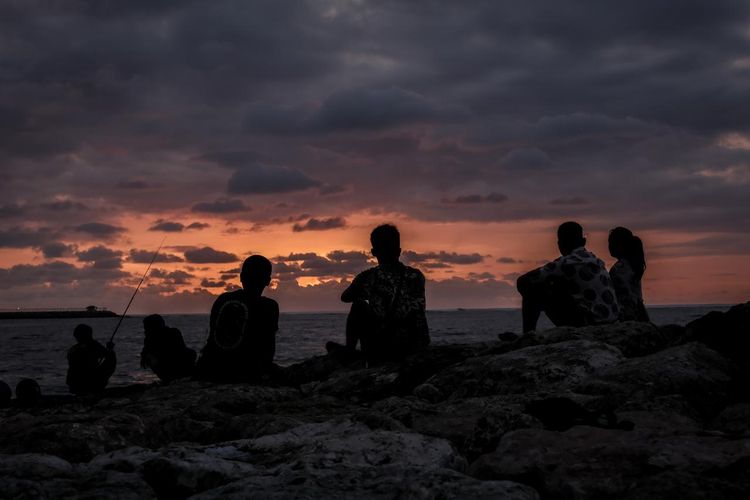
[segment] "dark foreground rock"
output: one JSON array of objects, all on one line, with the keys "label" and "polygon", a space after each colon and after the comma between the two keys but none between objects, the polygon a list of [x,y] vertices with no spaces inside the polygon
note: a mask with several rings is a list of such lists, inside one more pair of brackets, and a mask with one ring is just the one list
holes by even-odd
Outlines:
[{"label": "dark foreground rock", "polygon": [[112,389],[103,399],[48,398],[31,408],[12,407],[0,410],[0,498],[577,498],[750,498],[750,395],[745,342],[731,337],[748,331],[747,304],[724,315],[711,314],[686,328],[631,323],[577,329],[562,328],[480,344],[437,346],[402,363],[365,368],[358,360],[348,364],[324,355],[283,370],[272,386],[181,381],[165,386]]}]

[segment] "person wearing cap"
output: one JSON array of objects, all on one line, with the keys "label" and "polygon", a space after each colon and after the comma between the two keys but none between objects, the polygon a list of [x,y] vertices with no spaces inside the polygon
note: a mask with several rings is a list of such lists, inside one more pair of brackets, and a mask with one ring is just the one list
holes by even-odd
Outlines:
[{"label": "person wearing cap", "polygon": [[181,333],[179,329],[166,326],[164,318],[156,313],[143,318],[144,334],[144,346],[141,353],[141,368],[149,368],[164,382],[169,382],[175,379],[192,375],[196,357],[196,352],[186,346]]},{"label": "person wearing cap", "polygon": [[581,326],[612,323],[618,320],[619,309],[613,284],[603,262],[585,248],[586,242],[581,225],[571,221],[560,225],[557,232],[559,249],[561,257],[519,277],[517,281],[517,288],[522,297],[523,332],[534,331],[542,311],[557,326]]},{"label": "person wearing cap", "polygon": [[240,273],[241,289],[221,294],[214,303],[210,315],[210,328],[208,338],[196,366],[196,378],[218,382],[238,382],[259,380],[274,370],[275,339],[278,328],[279,308],[277,302],[272,299],[262,296],[263,290],[271,283],[272,265],[268,259],[260,255],[252,255],[245,260]]},{"label": "person wearing cap", "polygon": [[68,350],[67,357],[69,366],[66,379],[70,392],[77,395],[87,395],[101,393],[106,386],[116,367],[116,357],[113,343],[108,341],[106,349],[101,343],[93,339],[93,329],[87,324],[78,324],[73,331],[77,343]]}]

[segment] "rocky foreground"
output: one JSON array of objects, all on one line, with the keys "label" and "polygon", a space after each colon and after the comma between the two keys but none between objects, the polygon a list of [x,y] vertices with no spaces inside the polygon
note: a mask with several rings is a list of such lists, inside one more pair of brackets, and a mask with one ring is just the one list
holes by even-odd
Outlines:
[{"label": "rocky foreground", "polygon": [[400,364],[366,368],[356,362],[346,366],[326,355],[284,369],[285,386],[221,385],[187,381],[167,385],[112,390],[100,401],[49,400],[32,409],[11,408],[0,411],[0,497],[17,498],[546,498],[750,498],[750,302],[724,313],[712,313],[684,327],[630,323],[578,329],[562,328],[480,344],[437,346]]}]

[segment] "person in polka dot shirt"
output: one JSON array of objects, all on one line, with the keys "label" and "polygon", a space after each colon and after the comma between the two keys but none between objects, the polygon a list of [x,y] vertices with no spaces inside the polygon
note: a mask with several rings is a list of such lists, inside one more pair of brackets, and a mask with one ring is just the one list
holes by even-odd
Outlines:
[{"label": "person in polka dot shirt", "polygon": [[519,277],[517,281],[517,288],[522,298],[523,332],[535,330],[542,310],[556,326],[580,326],[612,323],[618,320],[619,309],[613,284],[603,262],[585,248],[586,240],[583,235],[583,228],[577,222],[565,222],[559,226],[557,233],[561,257]]}]

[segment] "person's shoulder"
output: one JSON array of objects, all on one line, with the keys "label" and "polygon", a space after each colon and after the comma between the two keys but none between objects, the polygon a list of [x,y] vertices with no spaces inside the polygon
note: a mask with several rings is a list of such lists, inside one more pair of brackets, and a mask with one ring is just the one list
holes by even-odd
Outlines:
[{"label": "person's shoulder", "polygon": [[411,279],[419,279],[423,280],[425,279],[424,275],[421,270],[418,269],[410,266],[404,265],[404,272],[407,277]]},{"label": "person's shoulder", "polygon": [[279,309],[278,303],[277,301],[271,298],[264,296],[260,296],[258,300],[259,302],[263,307]]}]

